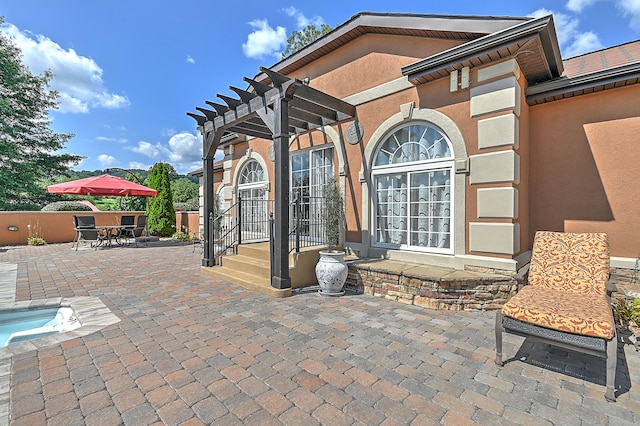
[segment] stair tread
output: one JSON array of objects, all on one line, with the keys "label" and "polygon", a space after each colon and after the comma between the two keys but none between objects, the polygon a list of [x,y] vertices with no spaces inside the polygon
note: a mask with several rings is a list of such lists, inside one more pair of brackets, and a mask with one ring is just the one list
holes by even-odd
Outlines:
[{"label": "stair tread", "polygon": [[217,267],[212,270],[213,273],[218,273],[225,276],[235,278],[241,279],[248,282],[257,281],[266,283],[270,285],[270,279],[267,274],[267,276],[262,276],[242,271],[232,268],[227,267],[223,265],[224,266]]},{"label": "stair tread", "polygon": [[257,266],[265,266],[269,267],[269,263],[268,259],[266,260],[244,255],[240,254],[235,255],[227,256],[223,256],[223,263],[229,260],[239,263],[244,263]]}]

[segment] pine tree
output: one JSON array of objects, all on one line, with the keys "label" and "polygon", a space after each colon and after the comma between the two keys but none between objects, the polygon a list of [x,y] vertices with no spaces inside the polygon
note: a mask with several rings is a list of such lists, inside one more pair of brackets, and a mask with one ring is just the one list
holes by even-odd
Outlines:
[{"label": "pine tree", "polygon": [[[55,133],[50,127],[49,110],[58,108],[57,92],[48,89],[52,74],[47,72],[40,76],[33,75],[27,67],[22,63],[21,52],[6,35],[0,32],[0,210],[30,210],[39,209],[53,198],[45,192],[46,182],[55,176],[68,173],[70,167],[77,164],[81,160],[80,156],[68,154],[52,154],[64,148],[66,142],[75,135]],[[0,18],[0,25],[4,21]]]},{"label": "pine tree", "polygon": [[310,24],[299,31],[295,29],[287,39],[287,46],[281,55],[283,59],[292,54],[300,50],[319,38],[327,34],[333,30],[333,28],[326,24],[321,24],[320,29],[313,24]]},{"label": "pine tree", "polygon": [[146,182],[146,185],[158,191],[158,196],[150,198],[149,202],[148,221],[148,228],[150,235],[163,236],[170,236],[174,234],[176,230],[176,218],[173,206],[173,200],[170,182],[168,165],[164,163],[156,163],[153,167]]}]

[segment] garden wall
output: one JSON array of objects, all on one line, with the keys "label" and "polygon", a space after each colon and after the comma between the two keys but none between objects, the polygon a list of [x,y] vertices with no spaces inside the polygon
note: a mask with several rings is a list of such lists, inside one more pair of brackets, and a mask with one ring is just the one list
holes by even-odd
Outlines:
[{"label": "garden wall", "polygon": [[[94,212],[77,212],[5,211],[0,213],[0,246],[15,245],[26,245],[30,230],[32,235],[41,237],[48,243],[61,243],[74,241],[76,236],[73,224],[73,215],[94,215],[97,225],[115,225],[120,223],[121,215],[141,215],[145,212],[108,211]],[[190,229],[197,230],[199,221],[198,212],[177,212],[176,217],[176,228],[181,229],[186,226]]]}]

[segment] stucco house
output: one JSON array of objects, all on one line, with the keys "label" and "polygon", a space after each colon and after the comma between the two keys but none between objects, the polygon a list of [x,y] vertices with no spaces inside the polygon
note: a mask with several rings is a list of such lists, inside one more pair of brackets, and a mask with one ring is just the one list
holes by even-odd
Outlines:
[{"label": "stucco house", "polygon": [[[322,203],[313,201],[327,180],[337,178],[346,200],[343,246],[358,259],[386,259],[465,271],[481,271],[512,275],[528,261],[535,231],[605,232],[610,236],[612,268],[633,269],[640,250],[640,83],[640,40],[567,59],[562,59],[552,16],[537,18],[427,15],[362,12],[298,52],[261,71],[232,93],[190,115],[195,118],[204,141],[203,194],[203,223],[206,233],[213,229],[207,219],[213,211],[213,193],[219,194],[221,208],[232,208],[240,198],[253,217],[275,213],[276,242],[289,240],[286,225],[292,221],[289,204],[302,193],[306,219],[313,216]],[[287,273],[278,269],[287,255],[283,246],[272,272],[272,284],[276,289],[291,286]],[[213,241],[205,250],[203,265],[212,267],[216,253]],[[215,149],[224,151],[224,159],[213,166]]]}]

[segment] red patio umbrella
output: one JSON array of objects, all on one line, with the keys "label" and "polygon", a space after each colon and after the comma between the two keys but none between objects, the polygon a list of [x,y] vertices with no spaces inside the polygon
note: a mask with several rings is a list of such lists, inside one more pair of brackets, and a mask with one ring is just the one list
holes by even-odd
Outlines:
[{"label": "red patio umbrella", "polygon": [[46,192],[51,193],[102,196],[141,196],[148,197],[157,195],[157,191],[153,189],[127,180],[119,177],[106,174],[91,177],[48,186]]}]

